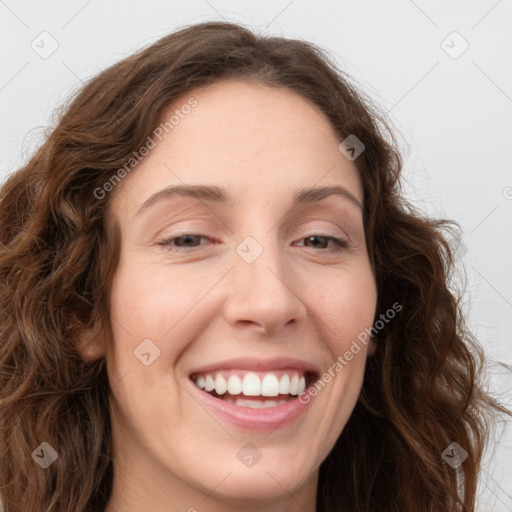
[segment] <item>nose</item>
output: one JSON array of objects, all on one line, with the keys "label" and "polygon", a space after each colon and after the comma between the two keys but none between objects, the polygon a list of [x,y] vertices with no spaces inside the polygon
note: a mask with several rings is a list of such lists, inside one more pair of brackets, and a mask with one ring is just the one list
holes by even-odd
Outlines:
[{"label": "nose", "polygon": [[235,255],[233,269],[230,273],[228,298],[225,304],[225,314],[229,323],[236,328],[254,329],[269,338],[279,335],[281,330],[295,328],[301,324],[306,315],[306,306],[299,294],[304,290],[286,259],[287,257],[277,243],[269,244],[259,244],[254,240],[248,245],[251,251],[263,251],[253,262],[240,256],[243,252]]}]

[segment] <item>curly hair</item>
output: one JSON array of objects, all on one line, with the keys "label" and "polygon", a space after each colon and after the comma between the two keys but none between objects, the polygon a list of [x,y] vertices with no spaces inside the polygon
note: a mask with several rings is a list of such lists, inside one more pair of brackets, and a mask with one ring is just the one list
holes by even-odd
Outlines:
[{"label": "curly hair", "polygon": [[[5,512],[97,512],[106,509],[113,482],[109,389],[105,359],[85,363],[76,350],[77,334],[99,321],[110,342],[112,338],[108,301],[120,253],[119,227],[109,215],[109,193],[98,199],[96,191],[142,146],[159,122],[163,110],[171,101],[198,87],[233,78],[296,91],[324,112],[341,140],[354,133],[366,149],[355,161],[363,184],[365,237],[378,291],[377,315],[398,302],[404,310],[375,337],[376,351],[368,360],[359,401],[334,447],[320,467],[317,500],[317,512],[421,512],[474,511],[480,465],[497,414],[512,414],[486,388],[484,351],[469,330],[457,294],[449,289],[456,258],[445,232],[457,223],[426,218],[402,197],[400,175],[403,163],[390,122],[325,52],[310,42],[258,35],[241,25],[225,22],[206,22],[182,28],[98,74],[61,110],[53,130],[27,164],[9,176],[0,191],[0,486]],[[44,471],[33,460],[32,453],[43,441],[58,449],[58,459]],[[444,463],[442,452],[455,440],[467,453],[467,460],[456,470]]]}]

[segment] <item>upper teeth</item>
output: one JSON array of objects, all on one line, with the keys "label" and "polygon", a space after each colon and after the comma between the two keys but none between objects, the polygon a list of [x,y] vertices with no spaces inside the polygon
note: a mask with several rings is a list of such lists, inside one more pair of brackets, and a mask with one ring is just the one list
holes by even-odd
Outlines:
[{"label": "upper teeth", "polygon": [[259,375],[252,372],[248,372],[242,377],[236,374],[232,374],[228,376],[220,373],[200,375],[195,380],[195,384],[201,389],[208,391],[215,391],[218,395],[222,395],[227,392],[232,395],[259,396],[275,397],[281,394],[285,394],[298,395],[304,391],[306,387],[306,381],[304,375],[300,375],[296,372],[287,372],[282,375],[280,379],[275,373],[270,373]]}]

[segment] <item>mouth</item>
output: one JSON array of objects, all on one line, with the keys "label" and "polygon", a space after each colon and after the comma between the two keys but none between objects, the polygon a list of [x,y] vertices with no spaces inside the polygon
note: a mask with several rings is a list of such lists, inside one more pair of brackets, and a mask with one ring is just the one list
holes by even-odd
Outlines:
[{"label": "mouth", "polygon": [[239,370],[222,370],[204,373],[194,373],[190,377],[195,386],[215,398],[236,406],[257,409],[261,409],[280,406],[298,398],[315,379],[315,372],[295,370],[276,370],[268,372]]},{"label": "mouth", "polygon": [[318,378],[319,372],[316,367],[307,362],[289,358],[282,358],[271,360],[241,359],[228,361],[193,370],[189,375],[192,391],[210,411],[214,413],[219,419],[224,420],[242,430],[261,431],[275,430],[286,426],[297,420],[310,406],[310,399],[301,401],[301,397]]}]

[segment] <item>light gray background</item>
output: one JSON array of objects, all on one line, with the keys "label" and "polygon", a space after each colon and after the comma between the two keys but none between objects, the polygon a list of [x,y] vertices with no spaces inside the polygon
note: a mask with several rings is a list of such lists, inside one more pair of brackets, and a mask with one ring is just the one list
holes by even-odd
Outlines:
[{"label": "light gray background", "polygon": [[[0,0],[0,87],[1,129],[0,181],[24,163],[40,141],[45,128],[51,125],[51,111],[80,88],[82,81],[184,24],[222,18],[242,22],[274,34],[311,40],[329,51],[341,66],[382,106],[401,134],[407,197],[431,216],[453,218],[464,228],[460,253],[468,276],[465,308],[469,313],[470,323],[491,358],[512,364],[512,128],[512,0],[450,1],[401,0],[394,2],[365,1],[289,0],[249,2],[230,0],[147,0],[140,2],[85,0]],[[494,451],[487,453],[479,511],[512,511],[512,436],[509,422]],[[512,380],[496,369],[491,382],[512,408]],[[60,45],[53,54],[44,60],[31,47],[31,42],[48,52],[51,42],[40,33],[46,30]],[[470,47],[458,57],[465,43],[452,32],[457,31]]]}]

